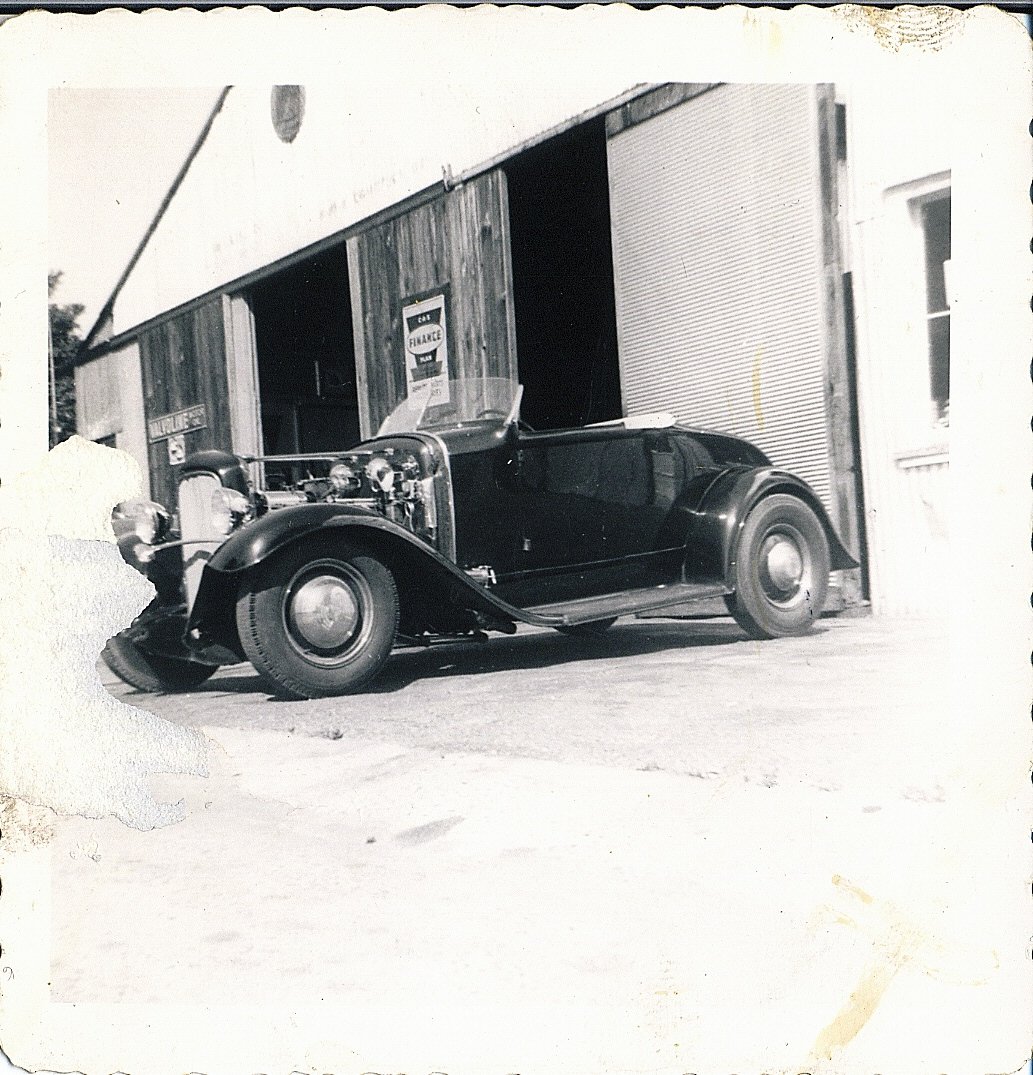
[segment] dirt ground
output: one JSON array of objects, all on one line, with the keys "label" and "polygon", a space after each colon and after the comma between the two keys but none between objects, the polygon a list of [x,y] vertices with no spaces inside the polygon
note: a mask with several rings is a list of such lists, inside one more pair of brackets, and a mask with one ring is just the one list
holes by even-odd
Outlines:
[{"label": "dirt ground", "polygon": [[[992,762],[977,726],[951,705],[956,682],[945,624],[922,621],[828,618],[806,639],[748,642],[731,621],[622,620],[604,639],[584,642],[536,629],[477,645],[398,652],[373,692],[352,698],[296,703],[271,700],[249,667],[226,671],[188,695],[149,697],[108,681],[121,699],[204,731],[212,743],[208,778],[162,778],[159,795],[187,802],[185,822],[142,834],[109,820],[61,819],[53,847],[52,1002],[70,1005],[181,1005],[203,1024],[215,1011],[273,1004],[276,1046],[227,1018],[227,1040],[238,1041],[239,1070],[388,1071],[752,1071],[825,1069],[859,1071],[989,1070],[1013,1034],[1014,1014],[1001,1002],[1025,961],[1005,940],[1011,904],[982,880],[1010,833],[992,789]],[[213,1071],[209,1046],[188,1034],[171,1047],[167,1070]],[[122,1070],[144,1060],[127,1045]]]}]

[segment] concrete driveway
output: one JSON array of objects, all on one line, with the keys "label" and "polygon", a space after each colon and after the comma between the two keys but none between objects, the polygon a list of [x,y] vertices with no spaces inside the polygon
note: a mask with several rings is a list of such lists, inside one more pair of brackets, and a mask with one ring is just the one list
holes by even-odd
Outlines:
[{"label": "concrete driveway", "polygon": [[[911,729],[922,736],[945,710],[950,695],[945,626],[930,622],[851,618],[825,619],[806,637],[758,643],[747,639],[731,619],[683,620],[626,618],[598,639],[575,639],[547,629],[524,628],[515,636],[475,643],[396,651],[381,677],[361,696],[291,703],[270,696],[250,664],[222,671],[195,693],[154,697],[128,689],[105,671],[105,679],[115,696],[183,724],[210,729],[264,730],[299,737],[322,736],[360,744],[385,740],[403,747],[651,770],[701,777],[737,775],[762,784],[794,779],[827,788],[841,788],[861,778],[896,781],[908,787],[928,777],[921,753],[907,748]],[[870,767],[872,744],[907,756],[907,765]]]},{"label": "concrete driveway", "polygon": [[[536,629],[480,644],[398,652],[372,691],[356,697],[303,703],[271,700],[250,668],[227,670],[190,695],[149,697],[112,685],[123,700],[204,730],[212,742],[210,777],[168,779],[161,792],[187,801],[186,822],[146,834],[107,821],[63,820],[55,844],[53,999],[60,1002],[185,1005],[194,1013],[276,1003],[273,1039],[228,1016],[220,1023],[244,1070],[549,1071],[850,1070],[913,1071],[975,1053],[1003,1027],[996,982],[1012,966],[998,949],[960,927],[985,892],[966,883],[995,850],[992,833],[970,839],[980,805],[971,795],[969,736],[950,716],[951,678],[944,624],[843,617],[823,620],[805,639],[749,642],[731,621],[626,620],[591,642]],[[167,1070],[215,1070],[201,1038],[173,1044]]]}]

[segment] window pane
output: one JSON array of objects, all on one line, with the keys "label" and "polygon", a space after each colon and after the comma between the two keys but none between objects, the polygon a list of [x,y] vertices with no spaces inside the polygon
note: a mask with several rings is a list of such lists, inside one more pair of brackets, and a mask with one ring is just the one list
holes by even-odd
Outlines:
[{"label": "window pane", "polygon": [[949,423],[950,322],[945,264],[951,260],[951,198],[948,190],[945,194],[921,205],[921,222],[924,241],[928,335],[930,391],[933,423],[942,427]]},{"label": "window pane", "polygon": [[925,243],[927,294],[927,313],[944,312],[947,308],[944,263],[951,259],[951,202],[949,197],[925,203],[922,208],[922,220]]},{"label": "window pane", "polygon": [[933,403],[933,416],[936,423],[945,425],[949,417],[949,382],[950,360],[949,316],[929,318],[929,342],[930,384]]}]

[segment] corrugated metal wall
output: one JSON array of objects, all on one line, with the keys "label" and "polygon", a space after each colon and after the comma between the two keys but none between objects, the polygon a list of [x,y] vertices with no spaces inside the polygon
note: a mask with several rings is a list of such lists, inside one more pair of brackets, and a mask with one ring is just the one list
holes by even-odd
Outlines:
[{"label": "corrugated metal wall", "polygon": [[612,136],[608,143],[621,371],[625,413],[667,409],[693,424],[721,429],[751,439],[781,465],[807,479],[826,503],[830,503],[829,443],[825,401],[822,215],[816,86],[724,85]]}]

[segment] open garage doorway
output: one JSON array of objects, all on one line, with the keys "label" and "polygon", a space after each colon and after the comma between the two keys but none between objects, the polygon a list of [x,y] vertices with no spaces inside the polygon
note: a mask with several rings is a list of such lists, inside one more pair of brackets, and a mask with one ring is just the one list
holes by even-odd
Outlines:
[{"label": "open garage doorway", "polygon": [[577,126],[511,159],[503,167],[507,178],[511,237],[513,285],[519,377],[524,387],[523,417],[536,429],[553,429],[622,417],[611,244],[605,120],[602,116]]},{"label": "open garage doorway", "polygon": [[254,321],[263,454],[315,453],[343,449],[360,440],[353,336],[346,248],[343,243],[274,274],[251,287],[248,297]]}]

